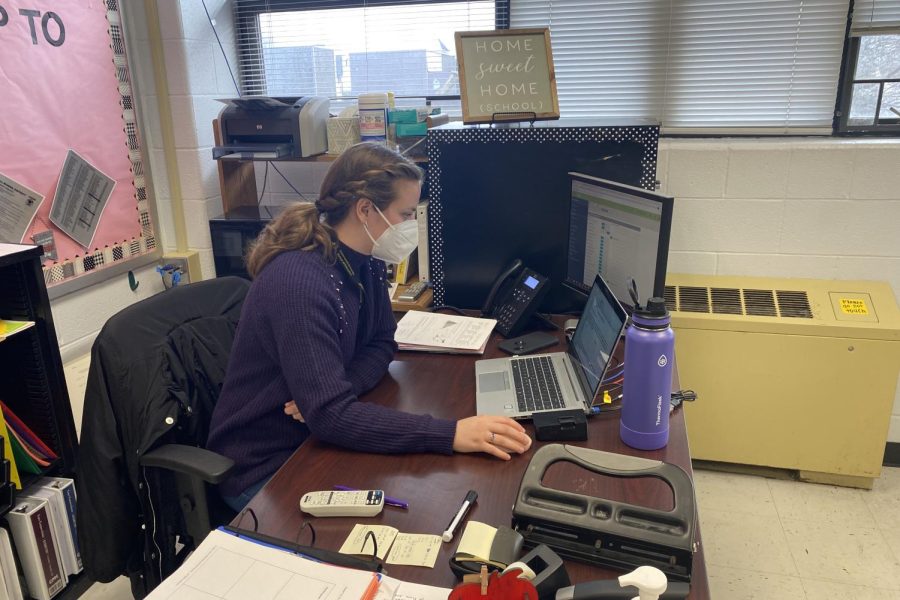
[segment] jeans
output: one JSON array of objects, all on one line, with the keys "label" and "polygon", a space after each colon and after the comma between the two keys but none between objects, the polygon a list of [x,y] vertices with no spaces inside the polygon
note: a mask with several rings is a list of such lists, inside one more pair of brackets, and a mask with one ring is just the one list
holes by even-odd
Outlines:
[{"label": "jeans", "polygon": [[228,496],[222,495],[222,498],[228,506],[237,512],[240,512],[249,502],[264,486],[268,482],[270,478],[265,478],[247,488],[237,496]]}]

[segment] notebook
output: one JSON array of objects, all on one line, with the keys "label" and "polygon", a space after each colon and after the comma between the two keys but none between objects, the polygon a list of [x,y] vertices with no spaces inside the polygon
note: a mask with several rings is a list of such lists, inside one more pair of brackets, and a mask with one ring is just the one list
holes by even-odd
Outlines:
[{"label": "notebook", "polygon": [[588,299],[567,351],[519,357],[482,360],[476,361],[476,410],[478,415],[500,415],[520,419],[528,419],[536,412],[566,409],[580,409],[589,414],[596,393],[608,369],[611,356],[625,327],[627,314],[604,280],[597,274],[592,286]]}]

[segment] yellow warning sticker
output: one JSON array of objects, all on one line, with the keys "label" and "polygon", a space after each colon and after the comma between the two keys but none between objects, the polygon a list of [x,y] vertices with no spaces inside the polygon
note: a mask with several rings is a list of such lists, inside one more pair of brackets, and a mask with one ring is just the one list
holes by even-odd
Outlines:
[{"label": "yellow warning sticker", "polygon": [[856,299],[840,298],[840,306],[843,313],[854,315],[868,315],[869,311],[865,301],[860,299]]}]

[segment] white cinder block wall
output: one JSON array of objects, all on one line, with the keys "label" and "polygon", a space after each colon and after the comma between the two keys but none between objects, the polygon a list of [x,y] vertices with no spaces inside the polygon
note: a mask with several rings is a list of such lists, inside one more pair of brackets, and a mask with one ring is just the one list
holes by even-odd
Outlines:
[{"label": "white cinder block wall", "polygon": [[[186,227],[188,248],[199,251],[204,278],[215,277],[208,222],[209,218],[221,213],[221,197],[216,163],[212,159],[213,136],[212,123],[224,105],[215,99],[239,96],[202,3],[196,0],[159,0],[158,7],[174,133],[174,142]],[[231,66],[237,65],[232,6],[228,0],[207,0],[206,5]],[[166,248],[174,248],[174,229],[165,231]],[[165,157],[155,156],[157,163]]]},{"label": "white cinder block wall", "polygon": [[[831,279],[866,279],[888,281],[900,303],[900,140],[856,140],[812,138],[784,138],[775,140],[739,139],[710,140],[662,139],[659,145],[658,175],[663,191],[676,197],[668,268],[670,272]],[[900,388],[895,398],[889,441],[900,442]]]}]

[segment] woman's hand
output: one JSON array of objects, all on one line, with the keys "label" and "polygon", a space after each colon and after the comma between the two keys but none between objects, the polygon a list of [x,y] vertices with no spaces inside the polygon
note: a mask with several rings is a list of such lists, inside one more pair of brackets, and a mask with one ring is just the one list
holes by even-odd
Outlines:
[{"label": "woman's hand", "polygon": [[284,404],[284,412],[285,414],[302,423],[305,423],[305,420],[299,409],[294,401],[289,401]]},{"label": "woman's hand", "polygon": [[510,460],[512,452],[520,454],[528,450],[533,442],[519,423],[507,417],[495,416],[474,416],[458,421],[453,443],[453,451],[466,453],[471,452],[484,452],[505,460]]}]

